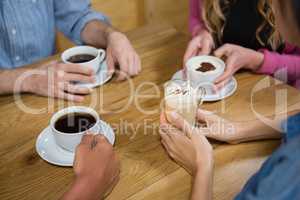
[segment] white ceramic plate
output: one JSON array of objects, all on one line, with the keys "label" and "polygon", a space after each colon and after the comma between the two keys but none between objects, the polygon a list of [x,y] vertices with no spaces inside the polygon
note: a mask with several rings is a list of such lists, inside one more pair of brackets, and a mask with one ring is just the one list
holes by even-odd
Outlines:
[{"label": "white ceramic plate", "polygon": [[[75,154],[71,152],[65,150],[58,146],[55,141],[50,127],[49,126],[43,130],[38,137],[36,143],[36,150],[38,154],[39,154],[41,158],[49,163],[60,166],[69,167],[73,166],[74,158]],[[113,145],[115,141],[115,136],[112,128],[106,123],[102,121],[101,120],[102,126],[102,130],[106,138],[108,138],[109,142]]]},{"label": "white ceramic plate", "polygon": [[96,75],[96,82],[92,84],[80,83],[77,84],[82,87],[93,88],[98,87],[104,84],[109,81],[112,77],[112,75],[110,75],[107,73],[100,73],[103,72],[108,72],[108,68],[106,60],[104,60],[101,65],[101,67],[98,71]]},{"label": "white ceramic plate", "polygon": [[[205,92],[208,93],[204,96],[203,101],[206,102],[210,102],[219,101],[221,100],[229,97],[235,93],[237,89],[237,82],[235,78],[233,77],[225,87],[216,93],[207,90],[211,90],[210,88],[204,87],[207,91]],[[181,70],[179,71],[173,75],[172,80],[176,80],[178,81],[182,80],[183,82],[183,71]]]}]

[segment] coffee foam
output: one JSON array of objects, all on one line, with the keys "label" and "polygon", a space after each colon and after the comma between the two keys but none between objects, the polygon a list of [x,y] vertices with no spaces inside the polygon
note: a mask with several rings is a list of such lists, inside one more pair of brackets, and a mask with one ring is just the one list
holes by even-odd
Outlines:
[{"label": "coffee foam", "polygon": [[[207,59],[192,65],[190,68],[192,70],[198,73],[207,74],[213,74],[217,72],[221,67],[220,63],[218,61],[211,59]],[[208,63],[212,64],[215,68],[214,70],[205,72],[197,71],[198,68],[201,67],[202,63]]]},{"label": "coffee foam", "polygon": [[173,83],[166,87],[165,92],[165,97],[170,98],[184,98],[192,96],[195,96],[197,92],[190,84],[185,85],[187,86],[182,86],[175,83]]},{"label": "coffee foam", "polygon": [[197,90],[193,89],[191,86],[183,87],[173,85],[166,88],[165,99],[166,105],[169,109],[170,108],[177,110],[184,110],[188,111],[189,109],[193,109],[196,105],[198,101],[197,102],[198,97],[197,94]]}]

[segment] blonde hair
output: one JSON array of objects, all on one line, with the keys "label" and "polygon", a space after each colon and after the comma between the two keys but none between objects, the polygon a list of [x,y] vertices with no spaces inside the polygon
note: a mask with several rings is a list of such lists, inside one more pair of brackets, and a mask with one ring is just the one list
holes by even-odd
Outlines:
[{"label": "blonde hair", "polygon": [[[226,23],[226,18],[224,13],[229,9],[231,5],[235,0],[203,0],[202,13],[202,17],[204,21],[207,28],[214,37],[220,44],[222,41],[223,34]],[[275,20],[274,13],[272,7],[272,0],[259,0],[257,7],[258,11],[263,18],[264,19],[261,25],[257,28],[256,33],[256,37],[259,43],[264,46],[270,45],[274,51],[282,44],[282,41],[278,31],[275,28]],[[260,35],[268,25],[271,29],[270,33],[268,37],[268,41],[265,43],[262,39]],[[223,2],[221,6],[221,1]]]}]

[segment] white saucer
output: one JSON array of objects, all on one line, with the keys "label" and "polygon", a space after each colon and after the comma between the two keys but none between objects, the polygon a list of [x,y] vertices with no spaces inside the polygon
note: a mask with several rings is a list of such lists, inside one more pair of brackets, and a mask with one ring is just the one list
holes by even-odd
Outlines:
[{"label": "white saucer", "polygon": [[[58,146],[55,141],[49,125],[48,127],[43,130],[38,137],[36,143],[36,150],[40,157],[49,163],[60,166],[70,167],[74,165],[73,164],[75,154],[71,152],[65,150]],[[102,121],[101,120],[102,127],[102,131],[111,144],[113,145],[115,141],[115,136],[112,128],[106,123]]]},{"label": "white saucer", "polygon": [[[206,94],[203,99],[204,102],[212,102],[221,100],[226,98],[229,97],[234,94],[237,89],[237,82],[235,78],[233,77],[226,85],[226,86],[219,91],[215,93],[209,88],[208,87],[204,87],[206,90]],[[183,71],[181,70],[179,71],[173,75],[172,80],[176,80],[175,79],[178,81],[182,80],[183,82]]]},{"label": "white saucer", "polygon": [[[101,66],[96,75],[96,79],[95,83],[91,84],[83,83],[79,83],[76,85],[83,87],[91,88],[95,88],[100,86],[104,84],[109,81],[112,77],[112,75],[110,75],[106,72],[108,72],[108,68],[106,60],[102,62]],[[107,73],[104,73],[105,72]]]}]

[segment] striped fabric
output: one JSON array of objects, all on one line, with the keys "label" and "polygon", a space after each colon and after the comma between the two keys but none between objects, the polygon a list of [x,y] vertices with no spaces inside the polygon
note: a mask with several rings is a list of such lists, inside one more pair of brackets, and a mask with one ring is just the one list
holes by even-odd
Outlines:
[{"label": "striped fabric", "polygon": [[52,55],[55,51],[55,44],[56,28],[62,32],[76,44],[82,44],[82,41],[80,37],[81,32],[87,22],[91,20],[97,19],[108,23],[108,19],[103,14],[92,11],[90,7],[90,0],[0,0],[0,69],[10,69],[29,64],[48,56]]}]

